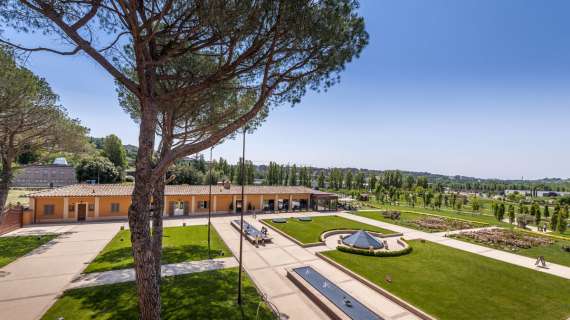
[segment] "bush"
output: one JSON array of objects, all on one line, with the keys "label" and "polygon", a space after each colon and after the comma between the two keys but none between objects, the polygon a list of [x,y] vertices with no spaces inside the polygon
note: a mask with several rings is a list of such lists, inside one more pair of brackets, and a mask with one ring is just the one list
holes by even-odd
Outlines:
[{"label": "bush", "polygon": [[197,185],[202,184],[204,180],[204,176],[202,172],[194,167],[192,164],[178,164],[169,170],[169,175],[176,177],[169,184],[182,184]]},{"label": "bush", "polygon": [[402,250],[398,251],[384,251],[372,252],[366,249],[360,249],[341,246],[337,246],[337,249],[342,252],[344,252],[368,256],[385,257],[394,257],[401,256],[407,254],[409,254],[413,250],[411,246],[408,245],[408,247]]},{"label": "bush", "polygon": [[386,218],[388,218],[394,220],[400,220],[401,213],[398,211],[385,211],[381,214]]},{"label": "bush", "polygon": [[132,176],[128,175],[126,176],[125,177],[125,182],[134,182],[135,180],[136,179]]},{"label": "bush", "polygon": [[80,182],[84,182],[90,180],[96,181],[100,183],[113,183],[119,181],[121,176],[117,169],[110,160],[104,157],[96,156],[98,157],[94,157],[86,158],[82,159],[76,167],[77,178]]},{"label": "bush", "polygon": [[518,227],[524,229],[526,228],[528,224],[532,222],[534,219],[530,216],[523,214],[524,215],[520,215],[516,218]]}]

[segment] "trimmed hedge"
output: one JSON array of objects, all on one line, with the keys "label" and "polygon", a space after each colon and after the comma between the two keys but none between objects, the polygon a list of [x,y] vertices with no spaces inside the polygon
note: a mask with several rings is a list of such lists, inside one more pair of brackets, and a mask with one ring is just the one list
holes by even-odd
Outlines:
[{"label": "trimmed hedge", "polygon": [[398,251],[386,251],[370,252],[369,250],[352,248],[341,246],[337,246],[337,250],[344,252],[363,255],[367,256],[386,257],[394,257],[401,256],[407,254],[409,254],[413,250],[411,246],[408,245],[408,247],[402,250]]}]

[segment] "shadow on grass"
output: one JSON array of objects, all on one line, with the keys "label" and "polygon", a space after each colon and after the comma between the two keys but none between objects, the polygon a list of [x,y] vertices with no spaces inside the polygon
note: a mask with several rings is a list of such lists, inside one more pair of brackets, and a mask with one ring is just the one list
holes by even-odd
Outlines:
[{"label": "shadow on grass", "polygon": [[[133,267],[133,260],[131,247],[124,247],[101,253],[84,272],[96,272],[129,268]],[[208,251],[206,246],[200,245],[182,245],[184,246],[170,247],[164,247],[161,262],[163,264],[179,263],[179,262],[203,260],[208,259]],[[219,249],[211,249],[211,257],[214,258],[226,257],[223,250]]]},{"label": "shadow on grass", "polygon": [[22,256],[42,253],[46,251],[54,245],[57,241],[51,241],[57,237],[57,235],[49,234],[44,235],[24,236],[9,236],[0,238],[0,267],[2,267]]},{"label": "shadow on grass", "polygon": [[[261,300],[255,288],[247,277],[244,278],[243,294],[244,303],[241,308],[236,304],[237,282],[237,268],[211,271],[179,276],[164,278],[161,286],[162,308],[162,319],[255,319]],[[66,292],[63,296],[46,314],[42,319],[56,319],[60,317],[72,319],[138,319],[137,297],[135,284],[127,283],[71,290]],[[273,319],[273,315],[265,304],[261,304],[258,319]]]}]

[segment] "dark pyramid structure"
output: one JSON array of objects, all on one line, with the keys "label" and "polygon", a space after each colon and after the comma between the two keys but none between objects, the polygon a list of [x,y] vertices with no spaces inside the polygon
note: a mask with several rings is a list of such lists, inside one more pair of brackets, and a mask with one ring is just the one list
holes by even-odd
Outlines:
[{"label": "dark pyramid structure", "polygon": [[346,245],[351,246],[357,248],[364,249],[368,249],[371,247],[374,249],[380,249],[384,247],[383,243],[379,241],[367,232],[362,230],[360,230],[345,238],[341,241]]}]

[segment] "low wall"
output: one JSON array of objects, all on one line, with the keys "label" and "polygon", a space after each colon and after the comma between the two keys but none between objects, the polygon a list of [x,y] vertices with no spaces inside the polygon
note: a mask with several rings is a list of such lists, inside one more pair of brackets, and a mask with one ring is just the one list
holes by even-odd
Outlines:
[{"label": "low wall", "polygon": [[17,229],[21,228],[23,223],[23,211],[24,211],[22,206],[13,207],[7,208],[4,212],[0,214],[0,235],[10,232]]}]

